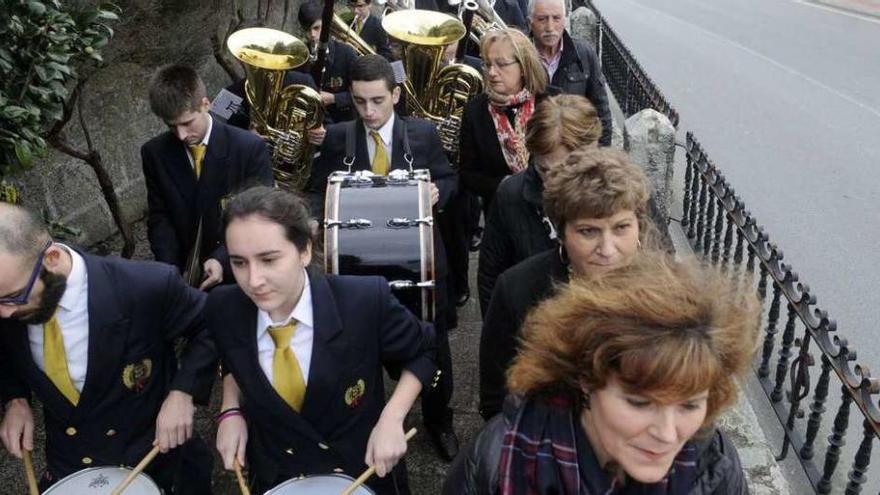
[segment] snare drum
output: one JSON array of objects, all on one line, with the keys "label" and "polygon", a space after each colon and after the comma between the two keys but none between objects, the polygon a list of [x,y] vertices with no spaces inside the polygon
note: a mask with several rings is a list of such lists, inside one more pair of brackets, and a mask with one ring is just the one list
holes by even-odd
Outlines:
[{"label": "snare drum", "polygon": [[395,169],[387,176],[379,176],[366,172],[335,172],[329,177],[325,203],[324,235],[325,239],[325,268],[327,273],[351,275],[382,275],[388,280],[395,296],[414,314],[426,321],[433,321],[435,308],[435,274],[432,205],[430,195],[430,173],[426,170],[404,171]]},{"label": "snare drum", "polygon": [[[264,495],[338,495],[351,485],[354,479],[346,475],[340,474],[329,474],[325,475],[315,475],[289,480],[267,491]],[[375,492],[362,484],[353,493],[353,495],[375,495]]]},{"label": "snare drum", "polygon": [[[109,495],[130,473],[131,469],[123,467],[104,466],[85,469],[74,473],[53,484],[43,495]],[[148,475],[140,473],[124,491],[124,495],[161,495],[162,491]]]}]

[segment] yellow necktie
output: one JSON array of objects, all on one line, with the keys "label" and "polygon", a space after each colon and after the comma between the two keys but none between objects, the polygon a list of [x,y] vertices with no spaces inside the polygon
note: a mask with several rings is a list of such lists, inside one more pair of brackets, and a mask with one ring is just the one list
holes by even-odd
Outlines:
[{"label": "yellow necktie", "polygon": [[197,179],[200,178],[201,173],[203,164],[203,160],[206,152],[206,145],[202,144],[188,146],[192,154],[195,174]]},{"label": "yellow necktie", "polygon": [[43,352],[44,360],[44,372],[58,389],[72,404],[77,406],[80,394],[74,385],[69,373],[62,333],[56,315],[43,325],[44,338]]},{"label": "yellow necktie", "polygon": [[376,145],[374,156],[372,163],[372,173],[379,175],[387,175],[389,168],[389,161],[387,151],[384,143],[379,133],[375,130],[371,130],[370,133]]},{"label": "yellow necktie", "polygon": [[363,27],[364,21],[362,18],[358,17],[355,22],[356,29],[356,33],[359,34],[361,33]]},{"label": "yellow necktie", "polygon": [[269,327],[268,331],[275,345],[275,350],[273,358],[273,387],[284,400],[295,410],[299,412],[303,404],[306,387],[300,366],[294,352],[290,345],[296,326],[296,321],[292,321],[286,325],[277,327]]}]

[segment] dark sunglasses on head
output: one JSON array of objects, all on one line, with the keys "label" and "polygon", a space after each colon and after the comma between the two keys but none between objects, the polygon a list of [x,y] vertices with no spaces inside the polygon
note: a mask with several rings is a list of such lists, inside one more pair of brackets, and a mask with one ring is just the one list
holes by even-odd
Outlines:
[{"label": "dark sunglasses on head", "polygon": [[0,297],[0,304],[11,305],[22,305],[26,304],[29,298],[36,280],[40,272],[45,254],[47,250],[52,244],[52,240],[50,239],[41,251],[33,268],[28,284],[18,295],[7,297]]}]

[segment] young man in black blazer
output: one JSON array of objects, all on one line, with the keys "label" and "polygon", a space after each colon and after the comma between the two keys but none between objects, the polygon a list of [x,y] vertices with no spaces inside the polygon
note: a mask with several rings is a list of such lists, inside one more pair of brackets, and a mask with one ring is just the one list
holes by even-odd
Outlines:
[{"label": "young man in black blazer", "polygon": [[[358,113],[357,120],[329,125],[318,156],[315,160],[309,185],[313,212],[318,218],[323,218],[324,195],[329,174],[334,171],[346,169],[343,163],[346,155],[346,134],[353,126],[355,143],[352,171],[371,170],[375,173],[384,174],[391,170],[409,168],[404,156],[404,127],[412,153],[414,169],[429,169],[432,182],[432,201],[437,210],[442,209],[452,198],[457,188],[457,176],[450,166],[437,131],[430,122],[417,118],[397,116],[393,106],[399,101],[401,89],[396,84],[391,64],[378,55],[364,55],[353,62],[351,72],[353,101]],[[437,342],[437,363],[442,375],[438,386],[427,391],[422,401],[423,417],[430,436],[442,457],[451,461],[458,451],[458,440],[453,429],[453,412],[449,405],[453,391],[452,365],[447,333],[447,279],[448,273],[444,245],[436,222],[434,232],[436,279],[435,292],[436,296],[435,327]],[[383,150],[388,163],[380,164],[382,153],[376,150]]]},{"label": "young man in black blazer", "polygon": [[[328,52],[324,62],[324,71],[320,93],[325,110],[333,122],[339,122],[351,120],[355,116],[350,91],[350,66],[358,56],[357,52],[350,46],[335,39],[331,38],[328,44]],[[322,24],[322,5],[313,1],[307,1],[301,5],[298,14],[298,20],[302,29],[306,32],[312,51],[318,45]],[[307,72],[311,70],[313,64],[305,64],[297,70]]]},{"label": "young man in black blazer", "polygon": [[[193,437],[193,401],[206,405],[215,376],[216,360],[203,317],[205,293],[186,286],[174,268],[160,263],[91,256],[52,240],[38,214],[0,202],[0,347],[6,355],[0,358],[0,395],[5,406],[0,438],[12,455],[21,457],[23,448],[32,451],[34,421],[29,403],[33,393],[43,405],[46,436],[47,468],[40,481],[42,491],[69,474],[90,467],[110,465],[135,465],[157,444],[163,453],[148,466],[147,472],[167,494],[211,494],[211,455],[203,441]],[[188,341],[179,363],[175,353],[175,340],[182,336]]]},{"label": "young man in black blazer", "polygon": [[212,118],[209,112],[210,105],[204,84],[193,68],[182,65],[171,65],[161,68],[154,76],[150,84],[149,100],[152,111],[170,127],[168,131],[152,139],[142,146],[141,151],[148,203],[148,237],[155,260],[175,265],[182,273],[193,250],[199,224],[202,228],[199,263],[205,274],[200,288],[206,289],[226,279],[231,282],[220,232],[220,212],[224,198],[247,185],[260,184],[272,185],[273,181],[268,149],[262,138],[250,132],[224,124]]},{"label": "young man in black blazer", "polygon": [[354,14],[354,18],[351,28],[380,55],[391,61],[392,59],[392,54],[388,35],[382,26],[381,19],[371,14],[372,0],[349,0],[348,5]]},{"label": "young man in black blazer", "polygon": [[[434,373],[432,332],[391,295],[387,281],[380,277],[333,276],[309,267],[312,255],[310,216],[305,202],[287,191],[258,186],[235,196],[224,211],[225,239],[237,285],[223,286],[209,293],[205,314],[225,370],[223,401],[218,420],[217,447],[227,469],[232,469],[235,458],[248,467],[255,494],[299,475],[341,473],[356,477],[372,464],[378,474],[366,482],[378,494],[409,493],[404,466],[396,464],[406,451],[403,420],[423,388],[431,384]],[[400,380],[386,403],[383,370]]]}]

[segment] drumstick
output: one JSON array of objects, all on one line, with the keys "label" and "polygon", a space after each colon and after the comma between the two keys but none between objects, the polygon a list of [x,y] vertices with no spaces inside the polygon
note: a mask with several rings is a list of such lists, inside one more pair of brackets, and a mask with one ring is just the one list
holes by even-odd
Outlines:
[{"label": "drumstick", "polygon": [[[343,491],[340,495],[350,495],[360,486],[375,473],[375,466],[371,466],[366,470]],[[415,436],[417,432],[417,428],[411,428],[405,435],[405,440],[408,441]]]},{"label": "drumstick", "polygon": [[111,495],[120,495],[137,477],[158,454],[159,454],[160,450],[159,446],[157,445],[149,452],[147,454],[129,474],[111,493]]},{"label": "drumstick", "polygon": [[241,466],[236,458],[234,461],[234,469],[241,495],[250,495],[249,490],[242,475]]},{"label": "drumstick", "polygon": [[23,455],[23,459],[27,481],[29,492],[30,495],[39,495],[37,483],[30,450],[24,449],[22,451]]}]

